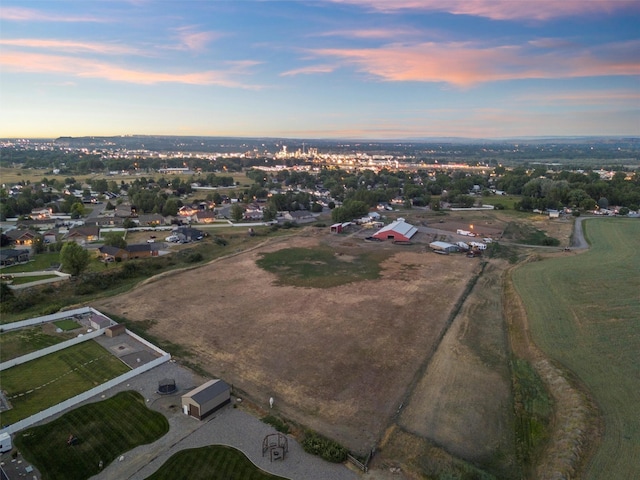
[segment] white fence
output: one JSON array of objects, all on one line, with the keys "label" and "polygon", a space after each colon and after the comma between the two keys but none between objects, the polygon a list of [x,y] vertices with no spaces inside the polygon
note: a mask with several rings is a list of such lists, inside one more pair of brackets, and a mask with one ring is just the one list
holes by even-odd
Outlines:
[{"label": "white fence", "polygon": [[165,355],[100,385],[49,408],[6,427],[0,430],[0,433],[6,433],[13,434],[74,406],[99,394],[125,381],[149,370],[170,360],[172,355],[165,353]]},{"label": "white fence", "polygon": [[72,317],[75,315],[80,315],[92,313],[99,315],[103,315],[96,310],[90,307],[84,307],[76,309],[65,311],[21,321],[11,323],[0,326],[1,331],[8,331],[15,330],[29,326],[41,324]]},{"label": "white fence", "polygon": [[28,354],[0,363],[0,372],[12,367],[64,349],[104,334],[105,328],[93,331],[60,343],[55,345],[50,346]]}]

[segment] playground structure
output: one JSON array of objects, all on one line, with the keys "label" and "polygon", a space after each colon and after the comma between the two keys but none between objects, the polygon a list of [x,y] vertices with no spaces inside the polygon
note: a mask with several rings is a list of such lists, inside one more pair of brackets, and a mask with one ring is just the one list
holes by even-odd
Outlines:
[{"label": "playground structure", "polygon": [[266,452],[269,451],[270,459],[271,463],[275,460],[284,460],[287,452],[288,452],[288,438],[281,432],[266,435],[262,443],[262,454],[264,458]]}]

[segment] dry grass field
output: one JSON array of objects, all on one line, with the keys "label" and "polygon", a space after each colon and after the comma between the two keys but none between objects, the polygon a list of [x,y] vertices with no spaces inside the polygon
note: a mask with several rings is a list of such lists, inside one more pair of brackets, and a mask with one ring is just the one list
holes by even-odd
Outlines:
[{"label": "dry grass field", "polygon": [[[243,391],[254,401],[267,405],[269,397],[274,396],[277,412],[330,436],[356,451],[366,451],[377,443],[425,358],[432,350],[447,321],[454,299],[458,298],[479,264],[462,256],[439,256],[427,251],[423,245],[403,246],[368,244],[359,239],[305,230],[306,234],[264,245],[254,250],[216,261],[199,269],[174,274],[141,286],[126,294],[100,302],[96,308],[134,320],[154,320],[151,334],[185,346],[196,354],[199,364],[210,373],[221,377]],[[348,262],[350,253],[359,254],[368,249],[389,248],[388,259],[382,263],[381,278],[325,289],[275,286],[276,277],[255,265],[260,253],[290,247],[314,247],[330,240]]]},{"label": "dry grass field", "polygon": [[[520,474],[515,455],[508,338],[503,315],[502,291],[507,259],[470,259],[460,255],[433,255],[426,246],[433,239],[453,240],[456,229],[473,225],[476,232],[500,240],[504,226],[512,222],[525,222],[560,240],[562,246],[569,244],[572,222],[497,212],[476,212],[432,217],[417,211],[406,220],[428,229],[417,234],[413,246],[363,242],[371,229],[351,235],[329,235],[325,229],[306,228],[288,238],[274,238],[249,251],[239,252],[187,272],[177,272],[150,280],[126,294],[100,301],[96,308],[140,322],[151,321],[150,334],[183,346],[194,354],[192,360],[213,376],[220,376],[260,407],[267,408],[269,396],[275,398],[274,413],[316,430],[363,454],[375,446],[378,452],[372,467],[379,473],[400,466],[408,477],[447,472],[490,472],[500,478],[516,478]],[[341,261],[348,262],[366,252],[382,257],[380,278],[323,289],[282,285],[277,276],[258,267],[256,263],[265,253],[295,247],[312,248],[330,246]],[[532,252],[567,256],[560,250],[518,248],[520,259]]]}]

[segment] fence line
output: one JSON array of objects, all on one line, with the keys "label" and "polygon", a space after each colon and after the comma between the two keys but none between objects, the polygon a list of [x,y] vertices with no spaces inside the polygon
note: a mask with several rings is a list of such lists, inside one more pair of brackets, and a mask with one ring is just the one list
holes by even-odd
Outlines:
[{"label": "fence line", "polygon": [[0,372],[12,367],[22,364],[27,362],[72,346],[97,337],[103,334],[106,328],[102,328],[65,341],[58,344],[47,347],[4,362],[0,363]]},{"label": "fence line", "polygon": [[117,385],[125,381],[149,370],[170,360],[172,355],[166,354],[161,357],[154,359],[154,360],[89,390],[44,410],[25,419],[19,421],[0,430],[0,433],[5,433],[12,434],[35,424],[76,405]]},{"label": "fence line", "polygon": [[83,307],[81,308],[59,312],[52,314],[21,321],[5,324],[0,326],[0,329],[5,332],[22,328],[29,326],[47,323],[57,320],[73,317],[75,315],[81,315],[89,313],[93,313],[104,316],[94,309],[90,307]]}]

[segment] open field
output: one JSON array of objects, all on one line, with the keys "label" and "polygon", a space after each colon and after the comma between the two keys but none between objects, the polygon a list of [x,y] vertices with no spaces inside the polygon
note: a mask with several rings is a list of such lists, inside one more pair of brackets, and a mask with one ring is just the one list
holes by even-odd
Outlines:
[{"label": "open field", "polygon": [[33,352],[64,341],[76,335],[73,334],[57,333],[53,324],[45,324],[40,326],[30,327],[14,331],[4,332],[0,335],[0,362],[4,362],[11,359],[19,357],[28,353]]},{"label": "open field", "polygon": [[635,219],[594,219],[583,223],[592,248],[583,254],[527,264],[513,273],[515,285],[526,307],[532,338],[541,349],[575,375],[593,397],[603,417],[605,426],[601,445],[586,469],[586,478],[637,478],[640,474],[640,422],[638,418],[638,393],[640,389],[640,326],[638,322],[640,279],[640,222]]},{"label": "open field", "polygon": [[48,408],[128,371],[129,367],[93,340],[89,340],[65,349],[8,369],[2,372],[2,389],[13,408],[0,414],[0,425],[8,425]]},{"label": "open field", "polygon": [[[171,341],[192,351],[203,369],[221,377],[259,402],[273,396],[279,413],[326,435],[357,451],[367,451],[377,443],[415,374],[444,327],[452,306],[451,300],[459,297],[479,264],[462,256],[443,257],[426,251],[424,245],[402,246],[369,244],[356,237],[331,235],[309,227],[299,235],[221,260],[191,271],[176,273],[141,286],[126,294],[100,301],[95,306],[103,311],[138,321],[153,321],[148,333],[155,337]],[[387,251],[379,279],[358,281],[332,288],[305,288],[276,284],[277,276],[258,267],[255,262],[266,253],[293,247],[314,249],[327,243],[347,262],[361,254]]]},{"label": "open field", "polygon": [[260,470],[240,451],[231,447],[219,445],[212,445],[206,447],[184,450],[172,456],[157,472],[150,476],[147,480],[172,480],[178,478],[187,478],[191,480],[225,480],[232,479],[255,480],[274,480],[283,478]]},{"label": "open field", "polygon": [[[99,462],[105,467],[120,455],[140,445],[155,441],[169,431],[169,423],[161,413],[148,409],[142,396],[138,392],[124,391],[106,400],[81,406],[46,424],[30,428],[17,434],[15,438],[16,445],[25,457],[36,466],[46,480],[84,480],[100,472]],[[70,435],[77,439],[72,445],[67,445]]]}]

